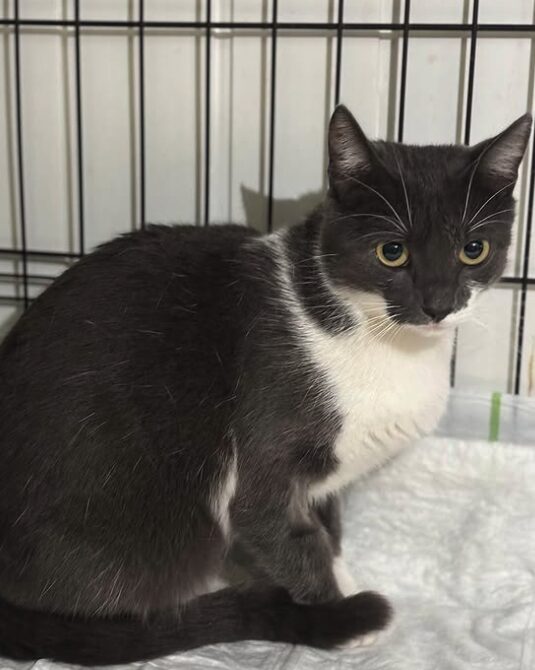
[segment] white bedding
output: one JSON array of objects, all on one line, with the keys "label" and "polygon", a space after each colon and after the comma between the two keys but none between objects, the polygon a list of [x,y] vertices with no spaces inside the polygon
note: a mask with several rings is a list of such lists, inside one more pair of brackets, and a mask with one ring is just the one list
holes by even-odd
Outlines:
[{"label": "white bedding", "polygon": [[[374,646],[349,651],[329,652],[256,642],[213,646],[139,665],[155,668],[246,670],[358,668],[365,670],[461,670],[484,668],[488,670],[535,670],[535,447],[454,440],[450,438],[429,438],[356,486],[348,496],[345,514],[345,556],[362,588],[378,590],[388,596],[395,607],[395,618],[389,630],[382,634]],[[0,661],[0,668],[28,668],[32,665]],[[32,666],[45,669],[64,667],[42,660]]]}]

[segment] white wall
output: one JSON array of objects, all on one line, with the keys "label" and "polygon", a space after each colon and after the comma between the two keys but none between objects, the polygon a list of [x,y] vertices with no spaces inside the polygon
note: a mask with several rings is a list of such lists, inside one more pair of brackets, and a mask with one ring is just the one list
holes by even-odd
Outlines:
[{"label": "white wall", "polygon": [[[31,250],[78,250],[77,152],[73,29],[25,28],[21,33],[22,100],[26,221]],[[135,29],[92,28],[82,30],[82,95],[86,240],[87,248],[139,224],[139,105],[138,35]],[[204,36],[189,29],[147,29],[145,39],[146,189],[147,219],[160,222],[200,222],[204,215]],[[211,222],[238,221],[265,228],[268,179],[270,32],[217,29],[212,36],[210,208]],[[278,38],[275,135],[275,219],[278,226],[299,217],[316,201],[325,185],[325,128],[333,103],[336,44],[334,33],[282,31]],[[412,142],[450,142],[462,139],[469,46],[467,35],[413,33],[409,45],[404,140]],[[531,40],[521,34],[505,37],[482,33],[478,39],[472,125],[473,142],[495,132],[533,105],[532,71],[535,51]],[[342,97],[372,136],[393,136],[397,125],[400,36],[384,31],[367,34],[347,30],[343,46]],[[519,292],[501,286],[488,293],[481,306],[480,323],[464,327],[460,333],[457,379],[461,387],[489,390],[510,390],[515,358],[515,330]],[[2,29],[0,39],[0,248],[20,243],[18,188],[16,165],[12,29]],[[470,0],[412,0],[411,19],[417,21],[469,22],[471,14]],[[345,0],[347,22],[402,20],[403,0]],[[279,0],[279,20],[336,21],[336,0]],[[270,0],[213,0],[213,20],[258,21],[271,18]],[[205,2],[190,0],[145,0],[146,20],[194,20],[204,17]],[[484,0],[479,15],[482,22],[532,22],[534,14],[533,0]],[[136,19],[139,3],[127,0],[81,0],[82,19]],[[22,18],[73,18],[73,0],[20,0]],[[535,339],[535,297],[529,291],[523,389],[528,390],[528,370]],[[517,231],[519,240],[524,235],[527,169],[517,188],[520,201]],[[30,272],[55,275],[63,264],[31,261]],[[522,246],[514,244],[508,275],[521,274]],[[0,256],[0,272],[12,271],[17,264]],[[0,2],[0,15],[12,16],[12,0]],[[0,305],[0,320],[14,316],[14,307]],[[3,282],[0,295],[13,295],[14,288]],[[41,284],[31,284],[32,295],[41,290]],[[535,250],[531,259],[531,272],[535,277]]]}]

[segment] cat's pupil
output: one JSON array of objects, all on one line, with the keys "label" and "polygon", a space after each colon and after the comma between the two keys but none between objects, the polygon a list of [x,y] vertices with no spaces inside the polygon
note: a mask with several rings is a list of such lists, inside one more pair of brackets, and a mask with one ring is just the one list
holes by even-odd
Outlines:
[{"label": "cat's pupil", "polygon": [[403,244],[395,242],[391,242],[383,245],[382,251],[385,258],[389,261],[394,261],[398,260],[401,256],[403,252]]},{"label": "cat's pupil", "polygon": [[483,242],[479,240],[475,240],[477,241],[472,241],[465,245],[464,250],[467,257],[471,259],[476,259],[482,254],[483,250]]}]

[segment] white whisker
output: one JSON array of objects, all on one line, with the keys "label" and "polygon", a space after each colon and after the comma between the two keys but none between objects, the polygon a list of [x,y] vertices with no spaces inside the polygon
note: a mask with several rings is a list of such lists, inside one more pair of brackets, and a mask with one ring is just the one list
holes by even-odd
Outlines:
[{"label": "white whisker", "polygon": [[484,208],[487,204],[503,191],[511,186],[516,182],[512,181],[501,188],[485,201],[481,207],[477,210],[470,220],[466,225],[470,226],[471,223],[476,217]]},{"label": "white whisker", "polygon": [[492,224],[493,223],[497,223],[501,224],[508,223],[508,221],[501,219],[494,219],[490,218],[492,219],[487,219],[484,221],[477,223],[471,227],[469,232],[473,232],[473,231],[486,225]]},{"label": "white whisker", "polygon": [[399,223],[401,227],[404,232],[408,232],[407,228],[396,210],[393,206],[388,199],[379,192],[373,188],[352,175],[347,174],[343,175],[355,182],[374,193],[376,195],[387,205],[394,215]]},{"label": "white whisker", "polygon": [[507,208],[509,209],[500,210],[489,215],[477,221],[474,225],[470,226],[469,230],[472,231],[478,228],[487,223],[494,217],[500,214],[511,212],[515,212],[513,208]]},{"label": "white whisker", "polygon": [[394,150],[394,155],[396,162],[398,170],[399,175],[401,179],[403,189],[405,198],[407,213],[409,220],[409,224],[411,228],[413,227],[412,214],[409,202],[407,189],[404,178],[402,173],[401,168],[396,152]]},{"label": "white whisker", "polygon": [[469,199],[470,194],[473,180],[474,177],[480,162],[484,155],[493,147],[496,142],[500,139],[501,135],[497,135],[487,146],[480,154],[474,162],[474,166],[471,173],[468,186],[464,209],[462,217],[461,223],[464,224],[468,207]]},{"label": "white whisker", "polygon": [[470,176],[465,202],[464,208],[461,221],[461,224],[464,224],[468,207],[472,184],[475,173],[479,164],[479,159],[475,164]]},{"label": "white whisker", "polygon": [[[406,232],[406,228],[400,228],[399,223],[395,220],[386,216],[369,213],[353,213],[355,214],[346,215],[333,219],[332,223],[348,219],[360,217],[366,217],[378,219],[386,221],[405,234]],[[377,235],[377,232],[373,232],[367,236]]]}]

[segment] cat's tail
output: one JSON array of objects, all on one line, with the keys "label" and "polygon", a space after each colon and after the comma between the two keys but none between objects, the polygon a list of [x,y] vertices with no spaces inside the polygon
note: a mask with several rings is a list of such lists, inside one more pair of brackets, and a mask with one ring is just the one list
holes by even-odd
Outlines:
[{"label": "cat's tail", "polygon": [[315,605],[302,605],[294,603],[285,592],[279,589],[253,590],[240,590],[228,588],[201,597],[186,606],[180,617],[155,617],[144,620],[130,617],[89,618],[52,614],[20,608],[0,599],[0,656],[21,660],[47,658],[63,662],[85,665],[110,665],[144,660],[214,643],[244,640],[264,640],[300,644],[324,648],[340,646],[368,633],[381,629],[388,623],[391,613],[390,607],[384,597],[372,592],[363,592],[334,603]]}]

